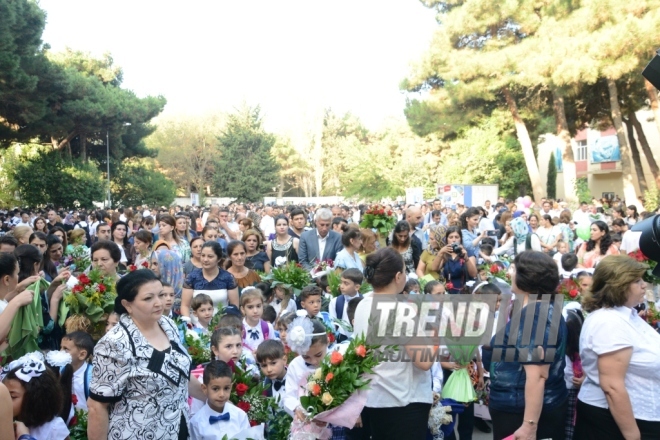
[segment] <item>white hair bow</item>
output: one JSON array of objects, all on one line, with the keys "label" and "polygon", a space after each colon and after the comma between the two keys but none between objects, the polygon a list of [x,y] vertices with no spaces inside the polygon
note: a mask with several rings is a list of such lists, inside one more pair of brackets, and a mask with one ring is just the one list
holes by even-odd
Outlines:
[{"label": "white hair bow", "polygon": [[27,354],[5,366],[0,374],[0,380],[3,380],[9,372],[16,370],[15,373],[17,378],[25,382],[29,382],[34,377],[40,377],[41,375],[46,369],[44,362],[44,355],[40,352],[33,352]]},{"label": "white hair bow", "polygon": [[57,350],[47,352],[46,357],[46,361],[49,365],[53,367],[62,368],[67,365],[72,363],[72,358],[70,354],[63,351]]},{"label": "white hair bow", "polygon": [[291,350],[301,355],[307,353],[311,345],[313,335],[314,336],[324,335],[326,333],[313,333],[313,325],[311,320],[306,317],[299,316],[293,320],[287,329],[287,343]]}]

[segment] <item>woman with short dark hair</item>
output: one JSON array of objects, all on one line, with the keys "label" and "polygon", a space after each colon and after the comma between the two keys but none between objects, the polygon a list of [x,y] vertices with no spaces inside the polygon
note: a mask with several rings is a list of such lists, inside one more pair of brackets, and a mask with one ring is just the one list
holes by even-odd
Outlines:
[{"label": "woman with short dark hair", "polygon": [[[490,364],[491,378],[489,408],[493,423],[493,440],[500,440],[512,435],[517,439],[563,439],[568,395],[564,380],[565,354],[567,334],[566,325],[560,309],[555,309],[552,299],[543,305],[537,299],[553,297],[559,284],[559,277],[556,264],[549,255],[535,251],[526,251],[517,255],[512,265],[511,274],[512,291],[516,294],[516,298],[522,298],[522,310],[513,309],[515,314],[503,329],[494,336],[490,346],[502,355]],[[534,320],[531,326],[531,338],[523,336],[530,327],[525,321],[530,318]],[[542,342],[537,342],[538,335],[542,330],[544,335]],[[556,333],[556,342],[550,341]],[[534,307],[534,311],[528,311],[527,307]],[[512,350],[514,357],[510,358]]]},{"label": "woman with short dark hair", "polygon": [[206,398],[197,379],[190,377],[191,362],[186,350],[180,343],[178,329],[172,320],[163,315],[164,288],[154,273],[147,270],[138,270],[128,274],[117,283],[117,297],[115,301],[115,312],[120,315],[119,324],[114,327],[99,341],[94,350],[93,366],[88,403],[88,434],[90,439],[125,438],[143,438],[150,437],[156,439],[187,439],[189,435],[187,426],[189,420],[188,395],[201,399]]}]

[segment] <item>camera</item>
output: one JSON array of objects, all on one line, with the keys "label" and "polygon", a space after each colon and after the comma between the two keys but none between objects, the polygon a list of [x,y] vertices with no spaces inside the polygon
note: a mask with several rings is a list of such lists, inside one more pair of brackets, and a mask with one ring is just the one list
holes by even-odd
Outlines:
[{"label": "camera", "polygon": [[462,250],[460,245],[456,243],[455,243],[451,245],[452,247],[452,253],[457,254],[461,254],[462,252]]}]

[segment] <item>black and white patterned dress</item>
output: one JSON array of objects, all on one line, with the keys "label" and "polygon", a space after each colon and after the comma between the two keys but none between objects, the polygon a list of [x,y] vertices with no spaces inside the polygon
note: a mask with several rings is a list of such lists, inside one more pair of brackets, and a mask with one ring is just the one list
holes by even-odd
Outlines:
[{"label": "black and white patterned dress", "polygon": [[160,317],[159,324],[170,340],[171,348],[165,351],[158,351],[151,346],[130,317],[124,313],[117,325],[97,343],[94,351],[92,379],[90,386],[90,399],[110,404],[108,439],[117,440],[139,439],[158,440],[175,440],[187,437],[189,413],[187,401],[191,362],[190,357],[180,344],[178,332],[174,323],[168,317]]}]

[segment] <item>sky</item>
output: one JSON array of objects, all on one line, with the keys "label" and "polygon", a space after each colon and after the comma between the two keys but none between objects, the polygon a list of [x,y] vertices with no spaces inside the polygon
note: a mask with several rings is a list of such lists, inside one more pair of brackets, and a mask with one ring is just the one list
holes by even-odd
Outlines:
[{"label": "sky", "polygon": [[109,52],[124,72],[123,87],[133,90],[138,96],[163,95],[169,101],[162,116],[193,115],[217,111],[231,111],[245,104],[262,106],[266,128],[280,133],[328,107],[339,113],[349,112],[358,116],[368,128],[378,129],[392,117],[403,118],[405,96],[399,89],[399,84],[409,70],[410,63],[419,59],[426,49],[437,26],[434,13],[416,0],[269,0],[192,0],[185,2],[142,0],[40,0],[39,4],[48,14],[43,39],[55,52],[68,47],[98,55]]}]

